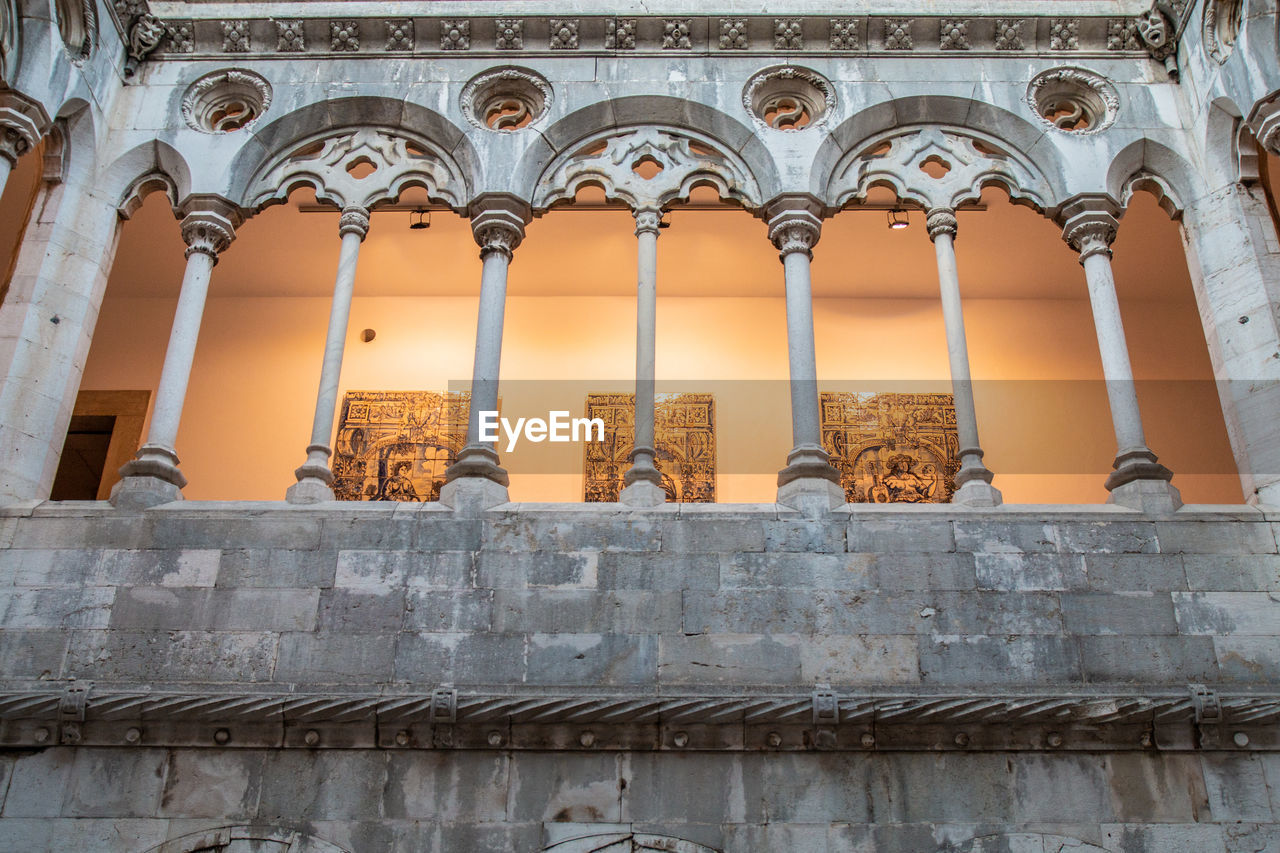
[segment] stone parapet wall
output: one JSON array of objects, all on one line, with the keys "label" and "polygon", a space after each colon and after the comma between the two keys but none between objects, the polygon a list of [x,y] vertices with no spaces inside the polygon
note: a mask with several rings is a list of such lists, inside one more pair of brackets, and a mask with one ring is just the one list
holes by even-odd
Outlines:
[{"label": "stone parapet wall", "polygon": [[238,824],[296,829],[345,850],[569,850],[573,837],[628,832],[698,843],[680,850],[984,851],[1060,849],[1246,851],[1278,844],[1280,669],[1278,516],[1258,508],[1187,508],[1162,521],[1115,508],[849,508],[814,518],[771,505],[612,510],[596,506],[514,504],[471,516],[431,504],[299,508],[272,504],[174,504],[130,515],[90,503],[11,507],[0,521],[0,760],[9,791],[0,812],[0,850],[143,850],[184,834]]}]

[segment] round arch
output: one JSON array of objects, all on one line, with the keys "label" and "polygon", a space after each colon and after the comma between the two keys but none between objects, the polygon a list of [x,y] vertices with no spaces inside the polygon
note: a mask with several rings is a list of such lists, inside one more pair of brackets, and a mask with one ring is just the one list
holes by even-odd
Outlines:
[{"label": "round arch", "polygon": [[760,198],[766,200],[781,192],[777,166],[769,150],[748,126],[715,108],[699,103],[669,96],[626,96],[592,104],[558,120],[541,134],[549,145],[530,148],[521,159],[515,170],[512,185],[522,197],[531,198],[536,194],[539,181],[555,161],[579,149],[587,140],[616,132],[658,124],[703,140],[721,152],[734,152],[748,175],[758,187]]},{"label": "round arch", "polygon": [[479,159],[471,142],[459,128],[443,116],[418,104],[381,97],[361,96],[309,104],[254,128],[251,137],[231,163],[229,197],[245,201],[254,181],[263,174],[268,165],[286,158],[305,142],[332,135],[339,130],[374,126],[393,131],[400,131],[429,145],[436,152],[446,152],[456,172],[466,183],[455,195],[464,199],[469,198],[481,181],[482,172]]},{"label": "round arch", "polygon": [[279,827],[241,825],[202,831],[188,834],[147,849],[144,853],[352,853],[344,848],[304,833]]},{"label": "round arch", "polygon": [[948,126],[957,129],[975,131],[978,136],[985,136],[1038,171],[1047,181],[1052,203],[1063,195],[1064,189],[1054,176],[1064,174],[1065,166],[1055,146],[1038,144],[1047,131],[1021,116],[1000,107],[975,99],[941,95],[921,95],[894,99],[878,103],[858,112],[834,128],[818,150],[811,173],[811,192],[820,196],[826,191],[842,161],[853,152],[862,150],[875,138],[911,126]]}]

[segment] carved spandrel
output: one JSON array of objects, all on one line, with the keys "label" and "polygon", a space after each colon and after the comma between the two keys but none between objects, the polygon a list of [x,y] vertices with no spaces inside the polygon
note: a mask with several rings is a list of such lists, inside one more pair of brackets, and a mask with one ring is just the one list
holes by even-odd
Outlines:
[{"label": "carved spandrel", "polygon": [[[655,407],[656,466],[662,475],[662,485],[670,502],[715,502],[716,451],[714,397],[710,394],[658,394]],[[604,441],[586,443],[584,466],[584,502],[617,502],[623,485],[623,477],[630,465],[629,455],[634,447],[634,394],[589,394],[586,401],[586,418],[600,418],[604,423]]]},{"label": "carved spandrel", "polygon": [[950,502],[954,489],[954,477],[959,468],[958,443],[953,396],[949,394],[822,392],[820,398],[822,442],[833,466],[839,471],[848,503],[870,502],[939,503]]},{"label": "carved spandrel", "polygon": [[334,493],[338,500],[399,501],[438,501],[440,488],[445,480],[445,472],[466,442],[469,394],[415,391],[403,392],[350,391],[343,398],[332,464]]}]

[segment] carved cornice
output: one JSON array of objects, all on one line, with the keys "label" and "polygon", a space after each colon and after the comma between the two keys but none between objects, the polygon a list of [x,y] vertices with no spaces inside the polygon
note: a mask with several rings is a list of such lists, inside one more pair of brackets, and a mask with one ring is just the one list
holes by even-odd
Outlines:
[{"label": "carved cornice", "polygon": [[16,689],[0,692],[0,746],[26,746],[58,744],[238,747],[283,746],[428,746],[461,748],[794,749],[1114,749],[1279,748],[1280,693],[1222,693],[1204,685],[1142,693],[1032,691],[1004,694],[887,694],[839,692],[820,684],[811,692],[744,695],[687,695],[470,693],[445,686],[428,693],[247,693],[183,690],[136,691],[79,683],[62,688]]},{"label": "carved cornice", "polygon": [[[282,41],[276,17],[224,19],[170,18],[163,21],[167,36],[154,57],[178,59],[231,53],[296,58],[298,54],[335,55],[365,54],[462,56],[482,54],[498,56],[578,54],[616,56],[642,54],[747,55],[933,55],[963,51],[970,55],[1042,55],[1058,57],[1149,54],[1153,49],[1138,27],[1143,21],[1151,40],[1159,40],[1151,15],[1170,22],[1164,44],[1176,43],[1181,21],[1163,0],[1142,17],[1002,15],[896,16],[863,15],[649,16],[586,15],[575,16],[471,17],[448,16],[308,17],[294,20],[296,6],[290,8],[290,38]],[[148,11],[145,2],[122,0],[115,5],[123,37],[138,14]],[[342,32],[359,33],[359,39],[334,39],[334,25]]]}]

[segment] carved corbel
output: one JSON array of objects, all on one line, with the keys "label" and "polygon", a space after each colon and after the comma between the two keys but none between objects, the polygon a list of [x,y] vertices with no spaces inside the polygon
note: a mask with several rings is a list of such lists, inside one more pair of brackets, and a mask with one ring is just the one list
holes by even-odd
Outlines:
[{"label": "carved corbel", "polygon": [[48,114],[39,103],[11,89],[0,90],[0,156],[8,160],[11,166],[16,164],[17,159],[35,146],[47,131],[51,124]]},{"label": "carved corbel", "polygon": [[125,78],[133,77],[141,62],[157,48],[165,33],[165,29],[160,19],[146,11],[133,18],[128,28],[128,50],[124,68]]},{"label": "carved corbel", "polygon": [[1171,0],[1155,0],[1150,9],[1136,17],[1135,21],[1139,35],[1151,58],[1164,64],[1171,78],[1176,82],[1179,76],[1176,60],[1177,47],[1182,28],[1182,21],[1185,4]]}]

